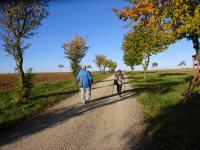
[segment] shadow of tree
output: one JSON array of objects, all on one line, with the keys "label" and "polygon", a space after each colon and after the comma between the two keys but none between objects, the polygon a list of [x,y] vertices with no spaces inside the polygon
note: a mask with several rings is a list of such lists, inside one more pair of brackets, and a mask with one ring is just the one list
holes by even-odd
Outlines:
[{"label": "shadow of tree", "polygon": [[176,76],[181,75],[179,76],[188,75],[187,73],[161,73],[160,72],[159,77],[172,76]]},{"label": "shadow of tree", "polygon": [[93,87],[91,88],[93,89],[97,89],[106,87],[111,86],[113,86],[113,84],[108,84],[110,85],[100,86],[95,87],[97,86]]},{"label": "shadow of tree", "polygon": [[138,144],[143,142],[143,143],[142,149],[140,146],[140,150],[195,150],[199,150],[200,148],[200,100],[200,94],[195,94],[192,99],[192,100],[185,104],[177,103],[179,104],[172,105],[162,109],[159,115],[158,115],[147,120],[150,123],[144,134],[137,144],[132,147],[132,149],[136,150]]},{"label": "shadow of tree", "polygon": [[[156,116],[150,116],[143,122],[149,124],[145,130],[144,134],[140,137],[138,141],[134,137],[130,138],[130,143],[132,143],[131,149],[138,150],[200,150],[200,93],[194,94],[189,102],[185,104],[179,103],[177,102],[167,106],[161,108]],[[177,90],[181,84],[189,84],[189,83],[193,77],[186,73],[163,73],[161,72],[151,76],[147,81],[136,80],[136,85],[141,86],[135,88],[136,92],[140,93],[141,92],[152,94],[156,94],[160,95],[169,93]]]},{"label": "shadow of tree", "polygon": [[173,87],[181,83],[177,81],[178,82],[172,81],[168,81],[170,82],[162,82],[156,83],[156,82],[149,84],[144,85],[141,87],[136,87],[135,90],[137,92],[141,92],[156,93],[154,94],[159,93],[164,94],[168,93],[172,91],[174,91]]},{"label": "shadow of tree", "polygon": [[115,79],[111,79],[107,80],[97,81],[96,83],[102,82],[113,81]]},{"label": "shadow of tree", "polygon": [[137,94],[135,93],[133,89],[122,92],[124,97],[111,99],[112,97],[116,96],[116,94],[104,96],[93,100],[89,103],[85,105],[81,104],[75,104],[71,106],[58,109],[53,112],[48,113],[44,113],[40,115],[36,118],[32,120],[22,121],[22,122],[15,125],[5,130],[3,134],[0,135],[0,146],[2,146],[6,144],[11,143],[22,137],[27,136],[29,135],[51,127],[56,126],[63,123],[76,116],[78,116],[88,112],[93,111],[101,107],[105,107],[121,101],[127,100],[131,100],[128,98],[132,97],[136,97]]},{"label": "shadow of tree", "polygon": [[78,92],[79,91],[78,87],[77,89],[75,89],[65,92],[57,92],[53,93],[43,94],[36,96],[30,98],[30,100],[36,100],[42,98],[47,98],[52,96],[65,95],[72,95]]}]

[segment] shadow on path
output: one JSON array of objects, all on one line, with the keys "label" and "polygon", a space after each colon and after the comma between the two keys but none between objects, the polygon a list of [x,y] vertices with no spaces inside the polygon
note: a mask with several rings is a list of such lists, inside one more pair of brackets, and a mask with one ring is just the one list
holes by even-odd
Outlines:
[{"label": "shadow on path", "polygon": [[108,80],[98,81],[98,83],[102,82],[113,81],[115,79],[110,79]]},{"label": "shadow on path", "polygon": [[113,86],[113,84],[109,84],[109,85],[102,86],[92,87],[92,89],[97,89],[106,87],[111,86]]},{"label": "shadow on path", "polygon": [[85,105],[81,104],[75,104],[68,107],[61,108],[54,111],[55,112],[48,113],[44,113],[38,116],[36,119],[24,121],[15,125],[15,127],[9,129],[2,134],[0,136],[0,146],[2,146],[16,141],[20,138],[26,136],[39,132],[47,128],[53,127],[63,123],[72,118],[76,116],[78,116],[88,112],[93,111],[101,107],[103,107],[114,104],[121,101],[128,100],[133,100],[128,98],[133,98],[137,96],[136,92],[132,89],[123,92],[122,97],[116,97],[115,98],[116,94],[109,95],[92,100],[91,102]]}]

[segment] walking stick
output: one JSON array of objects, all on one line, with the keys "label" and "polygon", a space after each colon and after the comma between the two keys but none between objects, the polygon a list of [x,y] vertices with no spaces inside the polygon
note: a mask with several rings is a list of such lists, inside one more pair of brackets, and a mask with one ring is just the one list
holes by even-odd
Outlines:
[{"label": "walking stick", "polygon": [[112,94],[113,95],[114,88],[114,84],[113,83]]}]

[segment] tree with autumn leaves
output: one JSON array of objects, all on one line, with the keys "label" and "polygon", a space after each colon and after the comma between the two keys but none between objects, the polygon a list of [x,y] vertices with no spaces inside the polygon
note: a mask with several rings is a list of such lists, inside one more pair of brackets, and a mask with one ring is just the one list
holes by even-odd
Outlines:
[{"label": "tree with autumn leaves", "polygon": [[117,64],[117,63],[110,59],[108,60],[107,61],[107,66],[109,70],[109,72],[114,72],[116,70]]},{"label": "tree with autumn leaves", "polygon": [[103,63],[101,63],[105,60],[103,59],[106,59],[106,56],[102,55],[96,55],[94,62],[97,66],[99,68],[100,74],[102,71]]},{"label": "tree with autumn leaves", "polygon": [[101,74],[102,72],[105,73],[106,68],[108,68],[110,72],[114,72],[117,66],[117,63],[113,61],[110,59],[109,59],[104,55],[96,55],[94,62],[96,64],[100,71]]},{"label": "tree with autumn leaves", "polygon": [[67,42],[65,42],[63,46],[65,55],[66,55],[66,59],[67,57],[70,61],[70,66],[75,77],[76,75],[77,74],[80,67],[80,63],[84,56],[85,56],[87,51],[89,47],[86,44],[86,40],[84,38],[77,35],[75,35],[77,36],[73,39]]},{"label": "tree with autumn leaves", "polygon": [[[125,20],[130,20],[129,26],[133,26],[135,30],[143,27],[147,27],[151,26],[153,28],[159,28],[164,31],[171,33],[171,43],[175,43],[178,40],[185,38],[192,41],[197,56],[200,61],[200,4],[200,0],[189,0],[191,1],[183,0],[173,0],[169,1],[163,0],[128,0],[131,6],[125,7],[121,10],[114,9],[114,11],[119,18]],[[191,84],[192,88],[188,88],[190,89],[184,94],[184,101],[188,99],[192,92],[194,87],[198,85],[200,81],[195,79]]]}]

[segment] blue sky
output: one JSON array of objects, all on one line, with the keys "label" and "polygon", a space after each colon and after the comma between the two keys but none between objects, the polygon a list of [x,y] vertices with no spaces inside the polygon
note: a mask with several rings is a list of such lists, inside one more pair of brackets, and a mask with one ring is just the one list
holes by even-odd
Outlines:
[{"label": "blue sky", "polygon": [[[62,47],[63,43],[75,37],[77,34],[83,37],[87,38],[87,44],[89,47],[87,54],[81,63],[86,65],[90,64],[94,68],[91,70],[97,70],[97,68],[93,62],[96,54],[103,54],[117,62],[120,69],[130,69],[123,63],[121,46],[123,41],[123,37],[131,28],[123,28],[128,23],[118,19],[112,11],[113,8],[121,8],[129,4],[123,0],[51,0],[49,4],[49,15],[47,19],[43,21],[41,26],[37,30],[38,34],[28,41],[31,43],[31,47],[25,51],[24,60],[24,67],[25,71],[28,67],[33,67],[35,72],[55,72],[59,71],[58,65],[63,63],[66,67],[65,70],[69,71],[69,61],[64,56],[64,51]],[[160,69],[164,69],[177,68],[178,63],[183,60],[186,61],[187,67],[191,67],[192,65],[191,57],[194,53],[194,50],[190,41],[182,40],[171,46],[164,52],[151,57],[151,62],[158,62]],[[10,56],[6,56],[1,45],[0,50],[0,73],[14,72],[15,62]],[[135,68],[138,70],[142,69],[140,65]],[[2,44],[1,39],[0,44]],[[149,68],[151,69],[151,64]]]}]

